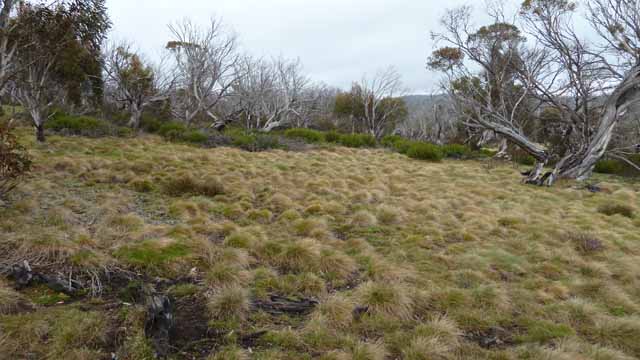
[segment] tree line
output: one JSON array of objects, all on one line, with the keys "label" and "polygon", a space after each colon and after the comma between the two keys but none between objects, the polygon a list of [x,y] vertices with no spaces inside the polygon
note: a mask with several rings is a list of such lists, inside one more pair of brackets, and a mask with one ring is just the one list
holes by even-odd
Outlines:
[{"label": "tree line", "polygon": [[[141,53],[131,41],[109,41],[107,35],[112,26],[107,14],[105,0],[78,0],[58,1],[53,4],[4,0],[0,23],[0,87],[5,101],[20,104],[29,115],[39,141],[45,142],[45,121],[58,109],[77,114],[96,113],[127,113],[127,126],[138,130],[144,112],[150,109],[164,108],[171,118],[190,126],[208,126],[219,130],[231,123],[252,130],[267,131],[289,127],[308,127],[322,122],[327,126],[341,126],[380,137],[404,116],[405,109],[401,99],[402,87],[398,73],[391,68],[355,83],[350,93],[311,80],[299,59],[273,58],[258,58],[242,53],[237,35],[216,17],[203,27],[187,19],[168,24],[171,36],[159,58],[150,58]],[[336,102],[339,98],[343,104],[336,110]]]},{"label": "tree line", "polygon": [[237,34],[216,17],[203,26],[186,19],[168,25],[170,36],[159,58],[147,58],[132,42],[108,40],[107,35],[112,26],[104,0],[70,0],[53,2],[2,0],[0,15],[0,99],[22,105],[36,131],[37,140],[45,142],[45,122],[59,110],[74,114],[98,114],[126,119],[127,126],[139,130],[144,113],[159,113],[186,126],[222,130],[231,124],[252,131],[266,132],[284,128],[311,128],[368,134],[378,139],[390,133],[437,144],[462,143],[479,148],[488,144],[500,147],[496,156],[508,158],[510,151],[519,150],[535,159],[534,168],[525,175],[527,184],[550,185],[562,178],[583,180],[590,176],[597,162],[604,157],[616,158],[640,170],[631,157],[639,151],[636,102],[640,80],[640,2],[636,0],[585,0],[584,17],[598,37],[586,40],[576,31],[574,17],[581,12],[575,0],[525,0],[515,14],[509,14],[499,2],[488,4],[489,25],[473,26],[473,9],[468,6],[447,10],[432,38],[441,45],[428,60],[428,69],[444,74],[441,91],[425,103],[411,104],[398,72],[392,66],[354,82],[347,92],[311,80],[299,59],[258,58],[242,52]]}]

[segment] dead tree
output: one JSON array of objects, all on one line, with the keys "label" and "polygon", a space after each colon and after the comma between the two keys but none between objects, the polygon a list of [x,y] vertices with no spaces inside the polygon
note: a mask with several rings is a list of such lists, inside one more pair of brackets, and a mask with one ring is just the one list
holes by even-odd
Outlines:
[{"label": "dead tree", "polygon": [[[458,111],[466,115],[469,122],[476,126],[493,131],[524,150],[536,159],[536,164],[524,182],[540,185],[551,185],[559,178],[583,180],[590,176],[596,163],[606,152],[615,127],[621,116],[637,98],[640,82],[640,31],[639,0],[588,0],[589,20],[600,36],[601,42],[586,43],[574,31],[572,17],[577,5],[573,1],[526,0],[518,15],[526,34],[536,40],[534,45],[526,46],[524,39],[515,41],[516,21],[506,22],[503,14],[494,13],[494,24],[474,30],[470,23],[471,9],[467,7],[449,11],[442,21],[445,31],[435,35],[436,39],[447,43],[448,47],[437,50],[432,58],[432,66],[448,73],[449,88],[459,106]],[[535,143],[525,134],[521,120],[517,116],[532,101],[536,107],[552,107],[560,111],[563,130],[564,153],[554,153],[544,144]],[[550,172],[543,169],[553,161],[554,167]],[[479,39],[483,41],[482,46],[476,46]],[[474,68],[482,69],[479,74]]]},{"label": "dead tree", "polygon": [[24,5],[20,9],[18,15],[12,22],[10,37],[17,45],[14,49],[15,53],[12,60],[13,64],[18,70],[12,77],[12,84],[14,96],[29,114],[36,131],[36,137],[39,142],[45,142],[44,126],[50,107],[63,97],[62,80],[56,75],[56,68],[60,59],[59,55],[62,49],[74,40],[67,38],[66,29],[63,25],[66,14],[64,8],[59,8],[55,11],[43,6]]},{"label": "dead tree", "polygon": [[173,87],[175,77],[166,69],[164,60],[155,66],[151,65],[133,50],[131,44],[123,42],[118,44],[114,44],[107,48],[103,56],[103,62],[107,92],[110,97],[116,102],[123,104],[130,114],[129,126],[135,129],[139,127],[144,109],[152,103],[168,99],[169,92]]},{"label": "dead tree", "polygon": [[305,118],[311,111],[316,95],[311,89],[311,83],[307,76],[303,74],[301,61],[297,60],[289,60],[281,58],[267,60],[247,57],[238,63],[242,75],[233,87],[233,100],[238,108],[242,111],[246,127],[250,129],[256,129],[267,132],[277,128],[303,123]]},{"label": "dead tree", "polygon": [[4,0],[0,2],[0,72],[0,95],[2,95],[10,79],[16,71],[16,65],[14,61],[14,56],[16,51],[17,45],[16,41],[11,41],[10,37],[11,29],[10,19],[11,13],[17,1],[15,0]]},{"label": "dead tree", "polygon": [[428,100],[423,103],[410,106],[408,110],[408,115],[406,119],[398,125],[396,131],[403,136],[413,139],[430,142],[441,145],[445,143],[448,139],[453,138],[456,134],[456,117],[448,97],[441,98],[431,95]]},{"label": "dead tree", "polygon": [[395,119],[398,112],[402,110],[404,103],[399,101],[393,101],[394,99],[403,95],[403,88],[400,74],[392,66],[386,69],[379,71],[372,77],[364,76],[360,81],[355,83],[353,87],[352,94],[363,107],[363,110],[360,115],[360,119],[368,133],[377,138],[381,137],[389,126],[394,126],[390,123]]},{"label": "dead tree", "polygon": [[201,28],[187,20],[169,26],[174,39],[166,45],[174,56],[176,71],[178,78],[177,88],[173,98],[173,105],[174,115],[189,125],[200,114],[210,117],[216,122],[220,121],[214,112],[215,107],[228,96],[231,89],[238,79],[240,69],[237,65],[240,60],[237,50],[237,40],[235,34],[224,29],[221,21],[217,19],[212,19],[208,28]]}]

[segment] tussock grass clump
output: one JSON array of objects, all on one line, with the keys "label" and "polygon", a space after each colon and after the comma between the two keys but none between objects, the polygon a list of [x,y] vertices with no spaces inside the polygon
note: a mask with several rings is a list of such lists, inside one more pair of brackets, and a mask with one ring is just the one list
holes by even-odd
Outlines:
[{"label": "tussock grass clump", "polygon": [[377,210],[377,218],[379,222],[386,225],[395,224],[399,222],[403,219],[405,215],[403,211],[399,208],[387,205],[381,205]]},{"label": "tussock grass clump", "polygon": [[207,360],[249,360],[250,357],[247,351],[243,349],[236,346],[228,346],[221,349],[217,352],[207,357]]},{"label": "tussock grass clump", "polygon": [[408,347],[402,351],[403,355],[403,359],[410,360],[426,360],[437,359],[441,360],[454,359],[456,358],[453,352],[453,348],[448,344],[444,343],[438,337],[424,337],[420,336],[411,340],[411,341]]},{"label": "tussock grass clump", "polygon": [[272,212],[266,209],[257,210],[253,209],[255,210],[250,210],[246,215],[249,219],[255,221],[259,223],[264,223],[266,224],[271,222],[273,218],[273,216]]},{"label": "tussock grass clump", "polygon": [[28,300],[24,296],[10,288],[3,280],[0,280],[0,316],[3,315],[12,314],[21,310],[29,309],[31,306]]},{"label": "tussock grass clump", "polygon": [[307,219],[302,219],[296,220],[293,224],[293,229],[297,235],[301,236],[316,237],[323,237],[326,235],[327,227],[326,222],[321,219],[309,218]]},{"label": "tussock grass clump", "polygon": [[207,303],[207,308],[212,319],[219,321],[229,321],[242,322],[246,319],[249,309],[249,298],[246,290],[237,286],[218,288],[213,294],[209,296]]},{"label": "tussock grass clump", "polygon": [[361,264],[361,268],[364,270],[364,274],[371,280],[382,282],[394,282],[403,281],[413,276],[413,272],[405,268],[390,262],[378,256],[365,256],[358,259]]},{"label": "tussock grass clump", "polygon": [[318,268],[319,252],[319,247],[313,240],[307,239],[284,245],[281,252],[277,255],[276,264],[283,272],[303,272],[314,271]]},{"label": "tussock grass clump", "polygon": [[602,241],[598,238],[590,233],[585,233],[581,232],[579,233],[571,232],[566,235],[569,240],[574,244],[577,251],[584,254],[590,254],[599,252],[604,250],[604,245]]},{"label": "tussock grass clump", "polygon": [[302,334],[301,335],[305,345],[310,351],[319,352],[326,352],[333,349],[340,348],[346,348],[349,344],[350,340],[343,336],[327,325],[326,321],[321,318],[311,318],[302,330]]},{"label": "tussock grass clump", "polygon": [[606,346],[623,350],[624,352],[637,358],[640,357],[640,344],[637,340],[640,336],[640,319],[637,315],[624,318],[601,317],[597,320],[594,333],[591,335],[595,337],[597,342]]},{"label": "tussock grass clump", "polygon": [[[62,359],[71,359],[82,353],[87,357],[78,357],[81,359],[100,358],[100,349],[106,340],[107,320],[104,315],[94,311],[82,311],[75,309],[48,308],[33,312],[16,315],[0,317],[0,322],[4,336],[0,343],[5,357],[16,359],[21,358],[26,354],[32,354],[35,358]],[[38,341],[41,339],[47,339],[47,341]]]},{"label": "tussock grass clump", "polygon": [[357,342],[353,348],[351,355],[353,360],[384,360],[389,355],[383,343],[377,343]]},{"label": "tussock grass clump", "polygon": [[268,201],[269,207],[271,210],[276,212],[281,213],[294,207],[294,202],[287,196],[283,194],[278,193],[273,195]]},{"label": "tussock grass clump", "polygon": [[155,189],[155,185],[154,184],[150,179],[144,178],[135,178],[129,182],[129,184],[133,190],[142,193],[147,193],[151,192]]},{"label": "tussock grass clump", "polygon": [[423,324],[419,325],[415,328],[414,332],[420,336],[429,337],[435,337],[440,338],[454,345],[459,345],[463,334],[455,322],[446,316],[439,316],[430,320]]},{"label": "tussock grass clump", "polygon": [[205,280],[208,286],[216,288],[229,287],[246,284],[248,282],[249,274],[238,265],[233,263],[219,262],[210,267],[205,276]]},{"label": "tussock grass clump", "polygon": [[290,209],[283,212],[277,220],[289,222],[297,220],[301,218],[301,216],[299,212],[293,209]]},{"label": "tussock grass clump", "polygon": [[365,210],[360,210],[353,215],[351,219],[351,224],[355,226],[362,227],[371,227],[377,225],[377,219],[374,215],[369,212]]},{"label": "tussock grass clump", "polygon": [[322,249],[318,261],[319,269],[325,279],[338,285],[348,280],[357,270],[357,266],[355,260],[347,255],[331,249]]},{"label": "tussock grass clump", "polygon": [[122,233],[129,233],[133,231],[137,230],[143,227],[144,222],[138,215],[133,213],[121,215],[114,215],[107,218],[105,224],[111,229],[117,232]]},{"label": "tussock grass clump", "polygon": [[247,232],[241,231],[235,231],[226,237],[224,241],[224,245],[230,247],[240,249],[248,249],[252,247],[255,240],[253,236]]},{"label": "tussock grass clump", "polygon": [[368,308],[368,312],[375,315],[381,315],[388,316],[402,320],[408,320],[412,318],[413,314],[413,305],[412,301],[403,288],[394,284],[371,282],[367,282],[359,287],[357,297],[360,304]]},{"label": "tussock grass clump", "polygon": [[165,182],[163,189],[165,193],[171,196],[196,195],[200,195],[212,197],[219,195],[224,194],[224,187],[220,180],[213,178],[209,178],[200,180],[196,179],[190,174],[179,174]]},{"label": "tussock grass clump", "polygon": [[327,298],[319,304],[317,309],[314,314],[315,317],[324,319],[332,328],[340,330],[347,330],[353,321],[353,309],[355,308],[355,304],[349,299],[339,294],[335,294]]},{"label": "tussock grass clump", "polygon": [[274,293],[285,296],[298,297],[310,297],[317,298],[326,294],[326,286],[324,281],[316,275],[308,272],[297,274],[290,274],[280,275],[270,268],[258,268],[253,273],[253,295],[259,298],[266,298],[268,294]]},{"label": "tussock grass clump", "polygon": [[617,349],[610,348],[586,343],[575,338],[571,338],[560,342],[556,346],[550,347],[538,347],[518,348],[518,354],[522,357],[548,359],[585,359],[608,360],[631,360],[636,358],[628,355]]},{"label": "tussock grass clump", "polygon": [[567,338],[575,334],[575,331],[568,325],[545,320],[524,319],[523,324],[526,330],[526,333],[518,337],[519,341],[534,343],[546,343],[555,340]]},{"label": "tussock grass clump", "polygon": [[608,216],[619,215],[629,218],[633,218],[635,213],[635,209],[630,206],[624,204],[618,203],[608,203],[598,207],[598,212]]}]

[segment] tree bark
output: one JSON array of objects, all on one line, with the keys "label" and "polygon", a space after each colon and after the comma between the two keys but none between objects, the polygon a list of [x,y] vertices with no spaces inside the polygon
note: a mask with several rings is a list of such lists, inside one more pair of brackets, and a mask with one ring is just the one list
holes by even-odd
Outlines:
[{"label": "tree bark", "polygon": [[130,111],[131,111],[129,123],[128,125],[135,130],[139,128],[142,115],[142,107],[136,105],[132,105]]},{"label": "tree bark", "polygon": [[43,143],[47,140],[46,139],[44,131],[44,125],[41,123],[35,125],[36,129],[36,138],[38,142]]},{"label": "tree bark", "polygon": [[498,151],[494,157],[494,158],[499,159],[507,160],[511,160],[511,156],[508,153],[508,142],[506,138],[503,138],[500,143],[500,146]]},{"label": "tree bark", "polygon": [[536,167],[525,181],[527,183],[550,186],[558,179],[571,179],[581,181],[588,179],[592,174],[596,164],[604,155],[606,151],[620,117],[631,103],[635,101],[640,93],[640,65],[635,65],[627,74],[624,79],[607,99],[604,105],[604,110],[600,118],[599,126],[595,134],[588,143],[580,151],[566,154],[556,165],[553,170],[544,174]]},{"label": "tree bark", "polygon": [[590,177],[596,164],[604,155],[606,151],[613,134],[615,127],[619,121],[620,115],[624,113],[632,102],[636,101],[640,91],[640,65],[635,65],[627,74],[625,78],[608,98],[604,106],[604,111],[601,117],[599,128],[585,150],[573,157],[569,157],[556,169],[562,178],[569,178],[582,181]]},{"label": "tree bark", "polygon": [[43,143],[47,140],[45,139],[44,126],[44,120],[42,112],[36,107],[35,107],[30,110],[30,111],[32,118],[33,123],[36,129],[36,138],[38,142]]}]

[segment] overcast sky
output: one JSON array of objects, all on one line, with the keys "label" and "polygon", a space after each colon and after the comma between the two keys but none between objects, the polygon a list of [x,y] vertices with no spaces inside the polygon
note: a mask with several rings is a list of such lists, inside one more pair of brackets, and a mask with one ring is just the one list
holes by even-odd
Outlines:
[{"label": "overcast sky", "polygon": [[260,0],[108,0],[108,6],[114,25],[114,38],[133,40],[142,51],[151,53],[160,51],[169,39],[168,23],[187,17],[204,25],[211,16],[219,17],[238,33],[243,50],[257,56],[282,56],[301,59],[308,74],[315,80],[343,88],[349,87],[352,81],[362,78],[363,73],[373,73],[392,64],[402,74],[404,83],[413,92],[420,93],[431,92],[438,76],[428,72],[425,68],[426,59],[433,47],[429,37],[430,31],[437,28],[438,20],[446,8],[469,2],[483,4],[479,0]]}]

